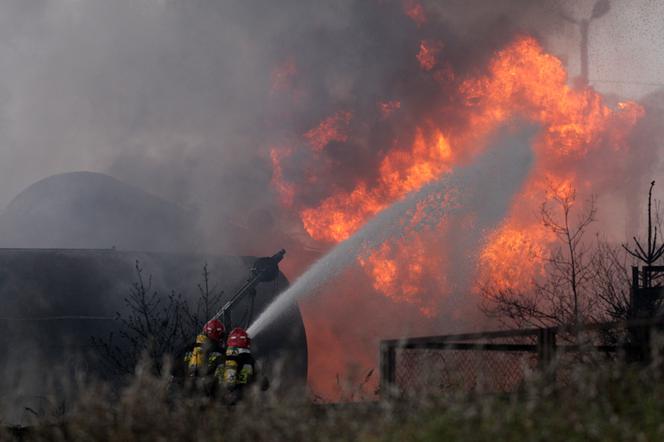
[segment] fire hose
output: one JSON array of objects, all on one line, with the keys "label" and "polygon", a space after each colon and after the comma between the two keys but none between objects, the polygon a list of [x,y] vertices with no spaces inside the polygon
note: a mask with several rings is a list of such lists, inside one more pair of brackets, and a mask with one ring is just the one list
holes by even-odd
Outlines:
[{"label": "fire hose", "polygon": [[272,256],[258,258],[253,264],[250,270],[250,276],[246,281],[211,319],[220,319],[224,324],[227,329],[231,329],[231,315],[233,307],[243,298],[248,294],[252,292],[251,302],[245,328],[248,327],[249,323],[253,314],[255,290],[253,289],[260,283],[273,281],[279,276],[279,269],[278,265],[281,261],[286,253],[285,249],[282,249]]}]

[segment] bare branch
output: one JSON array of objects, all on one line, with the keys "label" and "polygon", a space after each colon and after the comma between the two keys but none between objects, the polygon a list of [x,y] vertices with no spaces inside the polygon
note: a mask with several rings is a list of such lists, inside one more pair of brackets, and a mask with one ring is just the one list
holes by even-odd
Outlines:
[{"label": "bare branch", "polygon": [[189,345],[191,340],[199,331],[211,312],[216,310],[221,302],[223,291],[214,291],[210,288],[209,279],[210,275],[206,264],[203,270],[203,281],[199,285],[199,296],[196,301],[196,309],[192,310],[181,294],[172,291],[165,298],[157,291],[152,291],[152,275],[145,278],[140,264],[137,260],[135,264],[136,281],[132,283],[128,294],[123,300],[126,307],[126,314],[116,314],[120,329],[117,335],[110,334],[106,339],[93,339],[93,346],[98,349],[108,370],[112,374],[123,376],[132,373],[142,355],[147,354],[156,373],[160,375],[164,367],[164,356],[169,354],[176,356],[179,351]]}]

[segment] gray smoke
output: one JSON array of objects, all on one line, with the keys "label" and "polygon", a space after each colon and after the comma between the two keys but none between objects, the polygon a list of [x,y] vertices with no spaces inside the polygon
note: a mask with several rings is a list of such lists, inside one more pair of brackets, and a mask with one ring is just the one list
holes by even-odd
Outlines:
[{"label": "gray smoke", "polygon": [[[440,39],[446,43],[445,58],[460,72],[474,68],[517,31],[533,32],[546,40],[566,26],[556,11],[573,8],[571,13],[584,15],[591,6],[554,1],[531,2],[526,0],[423,2],[430,20],[420,29],[404,14],[401,0],[344,0],[326,3],[289,0],[244,2],[201,0],[182,2],[167,0],[40,0],[36,1],[8,0],[0,4],[0,62],[2,69],[0,88],[0,206],[5,206],[21,189],[49,175],[76,170],[101,171],[198,212],[197,224],[207,236],[209,249],[225,248],[224,222],[245,227],[248,216],[257,210],[279,211],[270,183],[272,171],[266,152],[270,145],[291,141],[338,109],[348,109],[370,118],[378,99],[400,98],[410,110],[393,129],[362,119],[352,128],[355,141],[329,147],[329,157],[341,164],[336,173],[321,177],[320,185],[306,195],[308,203],[320,200],[331,183],[352,186],[360,171],[372,170],[386,139],[408,127],[445,95],[432,93],[432,85],[421,78],[413,58],[421,38]],[[296,62],[298,99],[269,93],[273,68],[290,57]],[[288,177],[297,183],[303,170],[288,170]],[[552,39],[559,49],[566,46],[559,38]],[[577,38],[568,31],[568,43]]]}]

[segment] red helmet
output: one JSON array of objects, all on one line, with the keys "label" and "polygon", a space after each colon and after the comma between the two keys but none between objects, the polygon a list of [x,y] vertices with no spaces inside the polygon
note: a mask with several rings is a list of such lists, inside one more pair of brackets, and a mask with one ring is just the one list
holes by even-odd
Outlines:
[{"label": "red helmet", "polygon": [[223,323],[218,319],[213,319],[208,321],[203,328],[203,334],[212,340],[219,343],[222,341],[225,330]]},{"label": "red helmet", "polygon": [[251,340],[245,330],[241,328],[234,328],[230,333],[228,337],[227,344],[228,347],[245,348],[250,348]]}]

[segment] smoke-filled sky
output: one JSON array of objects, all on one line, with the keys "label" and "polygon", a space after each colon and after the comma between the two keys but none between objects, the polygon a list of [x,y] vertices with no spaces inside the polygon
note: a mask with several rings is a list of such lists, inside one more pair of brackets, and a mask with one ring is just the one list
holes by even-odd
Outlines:
[{"label": "smoke-filled sky", "polygon": [[[417,44],[419,37],[406,28],[416,26],[402,13],[400,0],[345,0],[330,2],[278,1],[158,0],[4,0],[0,6],[0,208],[30,183],[52,174],[76,170],[104,172],[189,207],[200,208],[206,227],[212,230],[220,217],[230,217],[241,224],[252,209],[277,205],[269,186],[272,170],[266,151],[273,138],[299,134],[314,126],[335,105],[352,103],[355,109],[362,109],[362,99],[373,102],[398,87],[400,76],[409,75],[402,60],[404,46]],[[548,48],[568,61],[572,74],[578,71],[578,29],[560,18],[558,10],[580,19],[589,15],[593,1],[457,0],[445,2],[424,2],[438,38],[444,34],[457,68],[463,67],[462,58],[477,64],[515,30],[522,29],[537,34]],[[591,79],[658,82],[664,72],[661,41],[664,37],[664,3],[654,0],[613,1],[613,10],[591,25]],[[274,67],[294,56],[307,84],[299,84],[306,93],[295,102],[277,99],[269,92]],[[638,96],[648,91],[648,86],[598,83],[602,90]]]}]

